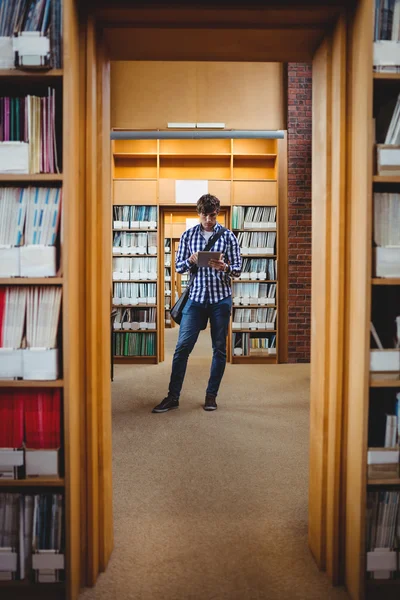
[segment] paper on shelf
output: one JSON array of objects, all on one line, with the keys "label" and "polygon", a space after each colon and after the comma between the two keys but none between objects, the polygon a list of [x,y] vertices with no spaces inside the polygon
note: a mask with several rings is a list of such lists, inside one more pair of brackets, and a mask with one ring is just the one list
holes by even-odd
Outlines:
[{"label": "paper on shelf", "polygon": [[196,204],[201,196],[208,193],[208,180],[176,180],[175,185],[175,197],[176,203]]}]

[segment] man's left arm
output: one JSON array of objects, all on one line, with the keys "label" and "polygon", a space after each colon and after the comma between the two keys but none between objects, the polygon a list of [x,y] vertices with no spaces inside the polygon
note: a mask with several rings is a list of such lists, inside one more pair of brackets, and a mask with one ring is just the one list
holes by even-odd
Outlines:
[{"label": "man's left arm", "polygon": [[226,272],[234,278],[238,278],[240,276],[242,268],[242,260],[240,251],[240,247],[236,237],[233,232],[229,231],[229,240],[227,246],[226,255],[229,261],[229,265]]}]

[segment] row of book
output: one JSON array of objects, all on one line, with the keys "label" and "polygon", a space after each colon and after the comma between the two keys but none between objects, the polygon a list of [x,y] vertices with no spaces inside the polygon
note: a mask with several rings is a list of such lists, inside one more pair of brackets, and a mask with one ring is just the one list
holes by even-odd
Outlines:
[{"label": "row of book", "polygon": [[6,97],[0,97],[0,173],[59,173],[55,121],[55,89],[49,88],[47,95],[39,96],[28,95],[22,98]]},{"label": "row of book", "polygon": [[126,308],[128,309],[117,309],[117,313],[114,320],[114,330],[121,330],[156,329],[156,308],[140,309]]},{"label": "row of book", "polygon": [[0,246],[40,245],[51,246],[55,244],[59,225],[62,199],[62,188],[46,187],[30,187],[20,188],[16,187],[10,188],[0,188]]},{"label": "row of book", "polygon": [[377,246],[384,247],[400,247],[400,193],[375,192],[374,195],[374,241]]},{"label": "row of book", "polygon": [[277,283],[270,284],[264,283],[236,283],[233,290],[232,296],[233,304],[238,305],[260,304],[258,305],[275,304],[276,292]]},{"label": "row of book", "polygon": [[242,271],[239,280],[277,280],[277,259],[251,258],[244,258],[242,262]]},{"label": "row of book", "polygon": [[261,337],[257,336],[257,337],[250,333],[233,333],[232,338],[233,356],[247,356],[264,354],[267,355],[272,355],[276,354],[276,335],[272,334]]},{"label": "row of book", "polygon": [[120,305],[155,305],[157,292],[156,285],[155,283],[141,283],[119,282],[113,284],[113,304],[117,306]]},{"label": "row of book", "polygon": [[234,329],[273,329],[276,323],[277,311],[275,308],[233,308],[232,327]]},{"label": "row of book", "polygon": [[114,229],[157,229],[157,206],[141,205],[115,205],[113,209]]},{"label": "row of book", "polygon": [[157,232],[138,232],[134,233],[121,231],[122,232],[114,232],[113,239],[113,254],[157,254]]},{"label": "row of book", "polygon": [[259,228],[261,229],[276,228],[276,215],[277,211],[276,207],[261,207],[251,206],[247,207],[243,206],[232,206],[232,229],[255,229]]},{"label": "row of book", "polygon": [[156,356],[156,333],[149,333],[113,332],[113,352],[114,356],[126,357],[133,356]]},{"label": "row of book", "polygon": [[34,286],[30,287],[6,287],[0,289],[0,348],[21,348],[24,339],[27,348],[56,348],[56,343],[61,303],[61,290],[52,286]]},{"label": "row of book", "polygon": [[[399,94],[391,119],[389,126],[387,130],[384,145],[399,145],[400,141],[400,94]],[[397,154],[393,152],[389,155],[396,158]],[[391,169],[393,169],[393,165],[391,165]]]},{"label": "row of book", "polygon": [[375,16],[374,39],[375,41],[380,40],[385,40],[400,41],[400,0],[375,0]]},{"label": "row of book", "polygon": [[64,503],[62,494],[56,493],[29,494],[7,493],[0,493],[0,580],[22,580],[29,579],[44,583],[53,583],[61,579],[64,566],[64,557],[63,553],[65,544],[64,523]]},{"label": "row of book", "polygon": [[127,258],[115,257],[113,260],[113,280],[157,280],[157,259],[150,257],[141,257]]},{"label": "row of book", "polygon": [[237,237],[241,250],[243,256],[251,254],[274,254],[276,241],[276,232],[239,232]]},{"label": "row of book", "polygon": [[3,390],[0,394],[0,448],[7,448],[18,449],[24,447],[32,449],[52,449],[59,448],[61,443],[61,394],[59,389],[44,389]]},{"label": "row of book", "polygon": [[393,491],[382,490],[380,491],[368,491],[367,496],[366,540],[367,551],[371,552],[377,549],[383,549],[392,550],[396,548],[400,550],[400,517],[399,513],[400,501],[400,491]]}]

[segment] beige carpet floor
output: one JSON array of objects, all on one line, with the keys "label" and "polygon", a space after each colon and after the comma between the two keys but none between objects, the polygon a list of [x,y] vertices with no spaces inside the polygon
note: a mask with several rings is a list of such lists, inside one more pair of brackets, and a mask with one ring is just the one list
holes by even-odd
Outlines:
[{"label": "beige carpet floor", "polygon": [[212,414],[201,410],[210,365],[209,332],[203,332],[190,360],[179,410],[164,414],[151,414],[151,408],[165,396],[170,371],[171,355],[179,329],[167,330],[167,354],[165,363],[155,366],[116,366],[113,387],[113,433],[115,548],[107,571],[99,577],[96,588],[83,590],[82,600],[258,600],[336,600],[349,598],[343,589],[331,587],[327,577],[316,568],[307,546],[308,444],[309,412],[309,365],[247,366],[228,365],[218,399],[219,409]]}]

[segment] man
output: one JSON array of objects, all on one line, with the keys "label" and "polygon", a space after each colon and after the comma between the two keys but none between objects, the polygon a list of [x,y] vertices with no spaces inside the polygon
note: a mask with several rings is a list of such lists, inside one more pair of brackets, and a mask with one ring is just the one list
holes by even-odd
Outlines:
[{"label": "man", "polygon": [[[231,277],[239,277],[241,270],[241,258],[239,245],[233,232],[226,229],[211,250],[221,253],[219,260],[211,260],[208,267],[200,267],[190,290],[189,298],[183,311],[178,340],[173,359],[168,395],[152,412],[159,413],[178,408],[180,395],[186,371],[188,358],[195,345],[201,330],[206,328],[208,318],[210,321],[213,355],[210,375],[203,410],[212,411],[217,409],[216,399],[226,364],[226,341],[232,305]],[[176,269],[180,274],[187,271],[198,262],[198,252],[204,250],[210,238],[222,228],[217,222],[217,217],[220,210],[220,201],[214,195],[206,194],[198,200],[197,207],[200,223],[182,234],[176,258]]]}]

